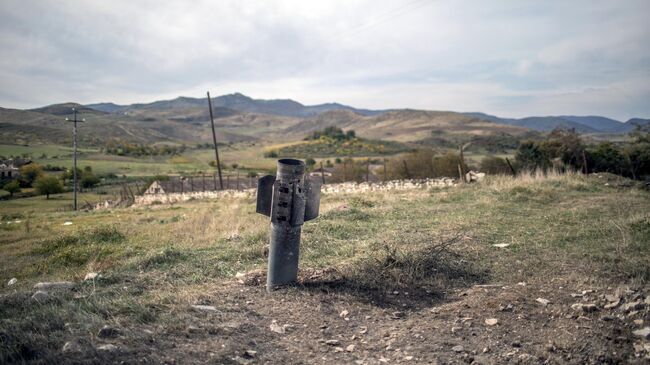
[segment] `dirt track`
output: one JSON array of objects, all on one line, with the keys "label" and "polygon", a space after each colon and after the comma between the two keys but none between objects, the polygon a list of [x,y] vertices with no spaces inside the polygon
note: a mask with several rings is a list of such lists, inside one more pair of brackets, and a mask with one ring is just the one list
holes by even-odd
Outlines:
[{"label": "dirt track", "polygon": [[[94,352],[86,342],[86,352],[70,355],[64,359],[94,362],[125,363],[164,363],[175,364],[196,363],[233,364],[240,363],[304,364],[460,363],[483,364],[518,363],[648,363],[634,353],[644,353],[642,342],[631,334],[633,321],[650,321],[646,293],[627,288],[597,288],[586,283],[580,286],[565,280],[546,283],[518,283],[503,285],[475,285],[446,293],[412,293],[395,291],[384,295],[350,290],[343,279],[335,273],[308,280],[298,286],[267,294],[260,282],[263,274],[253,273],[240,282],[232,281],[205,293],[195,304],[213,306],[215,310],[187,307],[184,313],[169,313],[176,318],[175,325],[167,327],[133,327],[119,329],[121,336],[99,342],[117,345],[113,351]],[[593,312],[570,307],[576,303],[594,303],[597,307]],[[613,293],[619,302],[614,308],[604,309],[613,297]],[[486,325],[486,319],[498,319],[495,325]],[[550,301],[547,305],[540,303],[538,297]]]}]

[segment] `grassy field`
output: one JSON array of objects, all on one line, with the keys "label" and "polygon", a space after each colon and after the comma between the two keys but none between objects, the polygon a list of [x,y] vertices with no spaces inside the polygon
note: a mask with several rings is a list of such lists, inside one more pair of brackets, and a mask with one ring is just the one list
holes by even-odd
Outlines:
[{"label": "grassy field", "polygon": [[[78,213],[24,209],[19,223],[0,224],[0,278],[5,282],[14,276],[19,282],[12,287],[3,285],[0,303],[0,363],[22,360],[53,362],[73,359],[115,362],[144,358],[154,362],[172,361],[189,362],[235,363],[241,360],[264,362],[348,363],[357,360],[375,364],[380,358],[460,360],[461,354],[450,346],[460,344],[480,352],[483,345],[493,349],[485,355],[495,362],[508,361],[512,347],[498,336],[515,332],[527,354],[560,362],[594,362],[603,348],[612,362],[634,360],[633,340],[617,343],[612,333],[633,337],[624,322],[596,322],[586,330],[570,321],[572,292],[588,289],[601,293],[622,285],[646,292],[650,275],[650,194],[611,177],[556,175],[545,177],[493,177],[479,184],[442,189],[323,196],[320,218],[304,225],[300,266],[306,273],[334,272],[336,277],[306,274],[300,286],[268,296],[261,287],[238,284],[234,274],[265,268],[268,219],[254,212],[254,200],[244,198]],[[69,280],[76,283],[76,291],[56,293],[43,305],[29,298],[37,281]],[[472,330],[478,338],[453,329],[462,313],[464,317],[479,317]],[[481,322],[486,310],[501,318],[499,327],[486,328]],[[355,346],[341,351],[320,341],[327,338]],[[273,321],[290,324],[285,335],[267,329]],[[114,327],[119,335],[106,338],[96,335],[103,325]],[[79,345],[78,352],[61,351],[67,341]],[[82,281],[87,272],[101,272],[100,279]],[[215,311],[192,310],[193,304],[212,305]],[[549,298],[553,304],[541,309],[536,297]],[[477,284],[503,291],[487,296]],[[514,313],[495,308],[514,303]],[[113,344],[115,350],[93,350],[104,344]],[[548,340],[562,351],[546,351]],[[423,342],[412,334],[421,332],[430,339]],[[343,309],[349,310],[351,319],[343,321]],[[524,335],[532,328],[539,329],[534,337]],[[570,336],[560,330],[568,325]]]}]

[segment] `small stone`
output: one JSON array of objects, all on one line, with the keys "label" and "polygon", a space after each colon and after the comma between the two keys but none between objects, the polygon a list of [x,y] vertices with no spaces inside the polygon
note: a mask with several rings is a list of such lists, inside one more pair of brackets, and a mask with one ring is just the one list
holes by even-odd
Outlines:
[{"label": "small stone", "polygon": [[70,290],[74,288],[74,283],[66,281],[62,281],[64,282],[40,282],[36,284],[35,284],[33,288],[37,290]]},{"label": "small stone", "polygon": [[86,274],[84,278],[84,281],[88,281],[93,280],[97,278],[99,274],[95,272],[90,272]]},{"label": "small stone", "polygon": [[494,244],[491,246],[498,248],[505,248],[511,245],[506,243],[501,243],[499,244]]},{"label": "small stone", "polygon": [[635,325],[643,325],[644,321],[643,319],[636,319],[633,321]]},{"label": "small stone", "polygon": [[546,306],[551,303],[550,300],[542,298],[537,298],[536,301],[544,306]]},{"label": "small stone", "polygon": [[13,278],[9,280],[7,284],[9,286],[11,286],[17,283],[18,280],[15,278]]},{"label": "small stone", "polygon": [[340,344],[340,341],[335,339],[329,339],[331,340],[327,340],[326,339],[325,344],[332,346],[336,346]]},{"label": "small stone", "polygon": [[621,309],[624,311],[629,312],[642,309],[645,305],[645,303],[639,300],[636,301],[624,304]]},{"label": "small stone", "polygon": [[81,352],[82,348],[80,344],[76,341],[69,341],[64,344],[62,351],[64,353],[74,353]]},{"label": "small stone", "polygon": [[645,327],[643,328],[638,330],[632,331],[633,335],[646,339],[650,339],[650,327]]},{"label": "small stone", "polygon": [[519,286],[525,286],[528,284],[525,282],[520,282],[516,284]]},{"label": "small stone", "polygon": [[186,331],[191,334],[199,333],[201,328],[194,326],[191,325],[187,327]]},{"label": "small stone", "polygon": [[485,324],[488,326],[493,326],[497,324],[498,323],[498,319],[496,318],[487,318],[489,319],[485,319]]},{"label": "small stone", "polygon": [[281,326],[275,322],[272,322],[270,326],[271,331],[272,331],[276,333],[283,334],[286,332],[286,328],[283,326]]},{"label": "small stone", "polygon": [[348,316],[349,312],[347,310],[343,310],[339,315],[339,317],[343,318]]},{"label": "small stone", "polygon": [[359,332],[360,334],[364,334],[368,332],[368,331],[367,327],[360,327]]},{"label": "small stone", "polygon": [[101,345],[96,348],[98,351],[102,351],[111,352],[115,351],[119,348],[118,347],[112,344],[103,344],[105,345]]},{"label": "small stone", "polygon": [[101,338],[113,338],[118,336],[120,331],[115,328],[106,325],[102,327],[98,333],[98,337]]},{"label": "small stone", "polygon": [[191,305],[192,308],[196,310],[203,311],[215,311],[217,310],[216,307],[207,305]]},{"label": "small stone", "polygon": [[334,348],[334,351],[337,352],[342,352],[345,350],[341,347],[338,346]]},{"label": "small stone", "polygon": [[458,345],[453,347],[452,346],[452,351],[459,353],[464,351],[464,347],[462,345]]},{"label": "small stone", "polygon": [[251,359],[256,357],[257,351],[251,350],[246,350],[243,355],[245,359],[246,358]]},{"label": "small stone", "polygon": [[404,317],[404,312],[396,311],[392,313],[392,318],[397,319]]},{"label": "small stone", "polygon": [[65,226],[72,225],[73,223],[71,221],[67,221],[62,224]]},{"label": "small stone", "polygon": [[40,291],[36,291],[32,296],[31,299],[39,303],[44,303],[49,300],[49,295],[47,292],[38,290]]},{"label": "small stone", "polygon": [[356,345],[352,344],[348,346],[347,345],[346,350],[348,352],[353,352],[355,350],[355,346]]},{"label": "small stone", "polygon": [[409,361],[413,360],[414,357],[412,356],[406,356],[405,355],[404,360]]}]

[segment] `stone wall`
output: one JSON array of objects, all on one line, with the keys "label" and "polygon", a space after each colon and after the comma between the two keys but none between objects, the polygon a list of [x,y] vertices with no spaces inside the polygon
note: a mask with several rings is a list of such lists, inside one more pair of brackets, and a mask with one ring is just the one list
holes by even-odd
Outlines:
[{"label": "stone wall", "polygon": [[[327,184],[321,187],[321,192],[323,195],[348,193],[355,193],[377,191],[387,191],[438,188],[455,186],[457,182],[453,179],[447,178],[441,178],[437,179],[401,180],[373,183],[362,182],[362,183],[349,182],[334,184]],[[135,197],[135,200],[132,206],[137,207],[158,204],[169,204],[200,199],[216,199],[230,197],[255,198],[256,194],[256,189],[195,192],[162,194],[149,194]],[[95,209],[105,209],[110,207],[110,204],[105,204],[99,203]]]}]

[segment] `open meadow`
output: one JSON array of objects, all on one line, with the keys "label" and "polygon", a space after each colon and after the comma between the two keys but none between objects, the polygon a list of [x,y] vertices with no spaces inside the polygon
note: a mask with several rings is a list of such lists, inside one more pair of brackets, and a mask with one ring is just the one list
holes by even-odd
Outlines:
[{"label": "open meadow", "polygon": [[[435,359],[441,363],[642,363],[648,359],[637,330],[650,320],[650,193],[630,181],[610,174],[529,176],[514,177],[493,176],[480,183],[433,189],[323,195],[320,217],[303,225],[299,285],[267,294],[264,288],[269,219],[255,213],[254,198],[229,198],[78,213],[30,210],[0,225],[0,279],[0,362],[40,363],[83,362],[131,363],[140,361],[158,363],[427,363]],[[45,297],[32,298],[36,282],[71,281],[74,287],[49,291]],[[88,273],[100,274],[84,281]],[[17,284],[5,285],[14,276]]]}]

